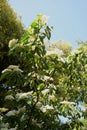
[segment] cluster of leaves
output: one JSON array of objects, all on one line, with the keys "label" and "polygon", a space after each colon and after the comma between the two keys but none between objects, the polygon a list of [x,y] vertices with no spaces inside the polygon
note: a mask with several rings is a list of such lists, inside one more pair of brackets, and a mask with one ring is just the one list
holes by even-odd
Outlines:
[{"label": "cluster of leaves", "polygon": [[[1,81],[0,87],[6,91],[1,97],[0,101],[2,105],[0,109],[0,128],[1,130],[5,128],[10,130],[14,129],[15,130],[71,130],[77,130],[81,128],[82,123],[79,119],[83,116],[80,108],[78,104],[81,102],[87,103],[87,54],[82,52],[81,50],[77,51],[73,54],[65,58],[59,58],[58,55],[48,55],[45,46],[45,39],[50,40],[52,27],[49,27],[47,23],[48,18],[44,15],[38,15],[37,17],[27,30],[23,37],[18,41],[14,39],[9,42],[9,53],[8,55],[12,57],[12,64],[2,71],[2,74],[0,78],[0,83]],[[68,120],[63,124],[61,121],[61,116],[65,117]]]}]

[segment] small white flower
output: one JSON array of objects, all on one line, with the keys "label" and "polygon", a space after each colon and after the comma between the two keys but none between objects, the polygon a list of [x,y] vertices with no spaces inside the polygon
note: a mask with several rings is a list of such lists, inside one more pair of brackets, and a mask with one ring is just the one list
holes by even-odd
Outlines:
[{"label": "small white flower", "polygon": [[27,29],[27,30],[29,34],[33,34],[34,33],[34,29],[30,27]]},{"label": "small white flower", "polygon": [[54,95],[50,95],[49,97],[51,101],[55,102],[56,101],[56,97]]},{"label": "small white flower", "polygon": [[35,45],[32,46],[32,51],[36,50],[35,49]]},{"label": "small white flower", "polygon": [[60,59],[64,64],[66,60],[63,58]]},{"label": "small white flower", "polygon": [[37,39],[37,35],[33,35],[29,37],[28,42],[33,42]]},{"label": "small white flower", "polygon": [[42,23],[47,24],[48,22],[49,16],[43,15],[42,14],[42,19],[41,17]]},{"label": "small white flower", "polygon": [[20,71],[22,74],[23,71],[18,67],[20,66],[13,65],[9,65],[8,68],[5,69],[1,72],[3,73],[7,72],[11,72],[13,70]]},{"label": "small white flower", "polygon": [[22,115],[20,119],[21,123],[22,122],[26,120],[25,115]]},{"label": "small white flower", "polygon": [[14,70],[18,71],[23,72],[19,67],[20,66],[13,65],[9,65],[8,68],[10,70]]},{"label": "small white flower", "polygon": [[9,46],[8,44],[9,48],[12,48],[18,41],[18,39],[13,39],[9,41]]},{"label": "small white flower", "polygon": [[53,110],[53,107],[48,105],[44,106],[43,106],[39,109],[43,112],[46,112],[48,110]]},{"label": "small white flower", "polygon": [[13,111],[10,111],[5,115],[9,117],[10,116],[15,116],[16,114],[16,110],[11,110]]},{"label": "small white flower", "polygon": [[40,103],[39,101],[36,105],[37,107],[41,107],[42,105],[41,101]]},{"label": "small white flower", "polygon": [[8,68],[11,69],[19,69],[19,66],[15,65],[9,65]]},{"label": "small white flower", "polygon": [[78,90],[80,90],[80,87],[77,87]]},{"label": "small white flower", "polygon": [[45,95],[49,93],[49,89],[46,89],[42,91],[42,94]]},{"label": "small white flower", "polygon": [[49,76],[46,76],[45,74],[44,79],[44,80],[48,81],[46,80],[52,80],[53,82],[53,78]]},{"label": "small white flower", "polygon": [[43,106],[39,109],[44,113],[46,112],[46,108]]},{"label": "small white flower", "polygon": [[53,107],[48,105],[44,106],[47,108],[45,109],[52,110],[53,110]]}]

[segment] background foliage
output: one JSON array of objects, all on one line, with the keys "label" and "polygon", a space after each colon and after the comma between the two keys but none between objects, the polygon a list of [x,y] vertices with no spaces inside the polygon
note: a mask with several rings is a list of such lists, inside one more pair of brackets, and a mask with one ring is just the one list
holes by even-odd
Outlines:
[{"label": "background foliage", "polygon": [[10,6],[7,1],[8,0],[0,0],[0,64],[3,64],[3,66],[0,66],[0,74],[3,68],[4,69],[6,66],[7,68],[8,62],[6,59],[7,59],[7,53],[9,49],[8,50],[8,46],[9,40],[14,39],[12,38],[20,39],[21,36],[24,32],[24,28],[22,22],[21,24],[21,20],[20,18]]}]

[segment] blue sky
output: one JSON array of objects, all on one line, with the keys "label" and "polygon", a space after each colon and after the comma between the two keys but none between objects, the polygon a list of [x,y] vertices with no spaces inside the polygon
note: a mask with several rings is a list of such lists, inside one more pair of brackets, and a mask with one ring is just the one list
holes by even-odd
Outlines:
[{"label": "blue sky", "polygon": [[50,16],[49,23],[50,26],[51,24],[54,28],[53,33],[52,31],[52,36],[51,41],[57,41],[61,39],[68,41],[70,43],[75,47],[76,45],[75,41],[78,40],[83,40],[83,41],[87,40],[87,0],[9,0],[9,2],[14,9],[18,14],[22,15],[22,21],[26,28],[27,27],[28,27],[31,22],[33,21],[37,14],[44,14],[48,16]]}]

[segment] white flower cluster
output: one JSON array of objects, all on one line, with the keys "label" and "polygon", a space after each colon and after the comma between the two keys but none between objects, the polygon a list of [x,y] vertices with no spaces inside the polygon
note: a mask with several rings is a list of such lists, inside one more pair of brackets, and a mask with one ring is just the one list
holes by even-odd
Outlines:
[{"label": "white flower cluster", "polygon": [[76,103],[75,102],[63,101],[59,103],[62,103],[60,104],[69,105],[76,105]]},{"label": "white flower cluster", "polygon": [[11,117],[9,116],[14,116],[18,114],[23,113],[26,111],[26,107],[25,106],[21,108],[20,108],[16,111],[17,110],[12,110],[8,112],[7,112],[6,116]]},{"label": "white flower cluster", "polygon": [[44,79],[45,81],[49,81],[47,80],[53,81],[53,78],[49,76],[46,76],[45,74]]},{"label": "white flower cluster", "polygon": [[19,67],[20,66],[14,65],[9,65],[8,68],[9,69],[18,71],[23,72]]},{"label": "white flower cluster", "polygon": [[46,106],[42,106],[40,109],[43,113],[47,111],[47,110],[51,110],[55,109],[51,106],[47,105]]},{"label": "white flower cluster", "polygon": [[6,108],[0,108],[0,113],[6,112],[8,109]]},{"label": "white flower cluster", "polygon": [[16,94],[16,96],[19,100],[28,98],[28,97],[32,95],[33,91],[30,91],[26,93],[20,93]]},{"label": "white flower cluster", "polygon": [[16,65],[9,65],[8,68],[11,69],[18,69],[20,67]]},{"label": "white flower cluster", "polygon": [[5,115],[9,117],[10,116],[15,116],[16,114],[16,110],[11,110],[13,111],[10,111]]},{"label": "white flower cluster", "polygon": [[40,103],[39,101],[36,105],[37,107],[41,107],[42,105],[41,101]]},{"label": "white flower cluster", "polygon": [[4,69],[2,72],[2,74],[6,72],[11,72],[11,70],[9,69]]},{"label": "white flower cluster", "polygon": [[7,116],[15,116],[16,114],[16,110],[11,110],[13,111],[9,111],[6,115]]},{"label": "white flower cluster", "polygon": [[18,39],[13,39],[9,41],[9,46],[8,44],[9,48],[11,48],[15,46],[15,45],[18,41]]},{"label": "white flower cluster", "polygon": [[5,69],[1,72],[3,73],[8,72],[12,72],[10,71],[14,70],[18,71],[23,72],[19,67],[20,66],[13,65],[9,65],[8,68]]},{"label": "white flower cluster", "polygon": [[14,97],[11,95],[7,95],[5,98],[5,100],[14,100]]}]

